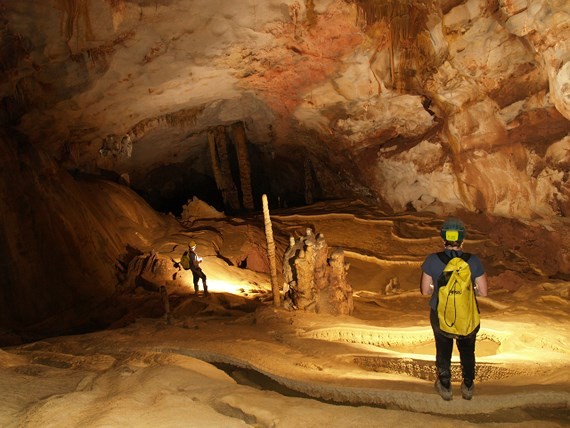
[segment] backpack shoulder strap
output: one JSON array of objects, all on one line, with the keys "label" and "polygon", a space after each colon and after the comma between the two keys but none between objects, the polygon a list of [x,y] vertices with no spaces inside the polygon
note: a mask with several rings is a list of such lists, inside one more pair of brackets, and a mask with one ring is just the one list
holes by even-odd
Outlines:
[{"label": "backpack shoulder strap", "polygon": [[[464,253],[461,255],[461,259],[465,261],[467,263],[470,258],[471,258],[472,254],[468,253]],[[472,280],[473,289],[475,289],[475,280],[473,277]],[[478,303],[475,295],[476,306],[477,304],[477,310],[479,311]]]},{"label": "backpack shoulder strap", "polygon": [[443,265],[447,265],[451,259],[445,252],[438,252],[437,255],[440,260],[445,264]]}]

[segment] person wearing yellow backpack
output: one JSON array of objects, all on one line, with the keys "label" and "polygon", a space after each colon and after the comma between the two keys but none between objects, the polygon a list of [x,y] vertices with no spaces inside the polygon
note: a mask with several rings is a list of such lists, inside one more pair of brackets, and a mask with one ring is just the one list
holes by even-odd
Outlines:
[{"label": "person wearing yellow backpack", "polygon": [[421,267],[422,271],[420,290],[423,295],[430,295],[430,321],[434,335],[436,347],[436,364],[437,376],[435,387],[440,396],[447,401],[452,400],[451,377],[451,361],[453,346],[455,340],[460,356],[463,381],[461,385],[462,398],[469,400],[473,397],[475,370],[475,348],[476,336],[479,329],[479,311],[475,295],[486,296],[488,287],[484,268],[479,258],[475,255],[463,252],[463,244],[466,234],[465,226],[462,221],[456,218],[449,218],[443,223],[440,233],[443,240],[444,251],[428,255]]}]

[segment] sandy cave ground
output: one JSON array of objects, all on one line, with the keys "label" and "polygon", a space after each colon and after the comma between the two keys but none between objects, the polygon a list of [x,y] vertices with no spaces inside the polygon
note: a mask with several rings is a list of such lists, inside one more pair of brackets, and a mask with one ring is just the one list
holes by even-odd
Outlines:
[{"label": "sandy cave ground", "polygon": [[[342,213],[286,212],[273,216],[274,227],[284,238],[309,226],[324,234],[329,246],[342,246],[351,265],[348,278],[354,290],[354,315],[336,317],[272,308],[268,275],[229,265],[200,239],[198,248],[206,255],[203,267],[209,277],[211,298],[190,296],[190,278],[180,273],[175,281],[166,281],[173,318],[170,326],[161,315],[140,317],[126,326],[87,334],[52,338],[0,350],[0,427],[198,426],[203,427],[266,426],[285,427],[338,426],[346,427],[423,426],[456,426],[459,419],[466,426],[570,426],[570,321],[569,282],[505,271],[505,262],[496,256],[497,247],[485,232],[484,225],[470,225],[466,250],[481,253],[490,277],[490,297],[480,299],[483,324],[477,342],[477,376],[474,400],[462,401],[456,377],[453,402],[444,402],[433,389],[435,349],[429,325],[427,299],[418,292],[419,266],[426,253],[438,250],[437,228],[431,218],[419,215],[381,218],[366,212],[348,211]],[[230,234],[230,223],[215,219],[207,228],[200,224],[175,235],[180,244],[189,237],[208,237],[199,230],[216,230],[239,251],[240,238]],[[138,290],[134,298],[139,308],[156,306],[161,298],[155,293]],[[157,243],[159,254],[170,257],[172,239]],[[392,277],[399,277],[400,288],[388,293],[386,287]],[[512,266],[533,265],[521,255]]]}]

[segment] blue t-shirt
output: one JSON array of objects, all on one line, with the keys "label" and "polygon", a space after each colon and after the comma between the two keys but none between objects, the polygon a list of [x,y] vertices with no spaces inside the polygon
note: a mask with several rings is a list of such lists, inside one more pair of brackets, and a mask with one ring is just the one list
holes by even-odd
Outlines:
[{"label": "blue t-shirt", "polygon": [[[443,272],[445,265],[440,259],[436,253],[432,253],[426,258],[421,267],[422,271],[431,277],[434,285],[434,291],[430,300],[430,306],[433,310],[437,310],[437,295],[438,297],[437,281],[439,277]],[[480,260],[477,256],[472,254],[467,263],[468,263],[471,273],[472,280],[474,285],[476,279],[485,273],[483,266]],[[450,257],[452,257],[452,250],[445,250],[445,253]],[[458,257],[462,255],[463,251],[454,251]]]}]

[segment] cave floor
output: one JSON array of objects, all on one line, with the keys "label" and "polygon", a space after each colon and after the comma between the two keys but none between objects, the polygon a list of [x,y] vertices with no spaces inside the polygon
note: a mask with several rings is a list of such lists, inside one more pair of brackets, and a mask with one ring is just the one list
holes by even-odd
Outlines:
[{"label": "cave floor", "polygon": [[[470,402],[461,398],[458,354],[453,353],[454,399],[448,403],[439,397],[433,388],[435,348],[429,323],[427,298],[418,292],[419,266],[428,249],[437,249],[437,241],[431,237],[437,229],[431,219],[412,216],[398,219],[329,214],[275,215],[275,230],[289,232],[309,225],[326,236],[328,245],[344,247],[350,267],[348,279],[354,290],[354,312],[349,316],[332,316],[273,307],[268,276],[227,264],[233,254],[205,256],[204,269],[208,274],[211,296],[193,296],[186,278],[167,282],[171,312],[169,319],[161,315],[133,317],[106,330],[79,335],[55,337],[0,350],[0,426],[324,426],[362,427],[407,426],[455,426],[459,420],[466,426],[570,426],[570,321],[569,282],[528,275],[515,285],[508,282],[496,259],[489,257],[490,295],[479,300],[483,320],[476,347],[477,368],[475,397]],[[132,307],[150,307],[160,301],[158,293],[140,290],[129,297]],[[473,227],[473,247],[488,255],[497,251],[480,229]],[[532,265],[532,260],[521,255],[512,266]],[[399,278],[400,287],[388,291],[386,286],[393,277]],[[197,236],[198,225],[189,236]]]}]

